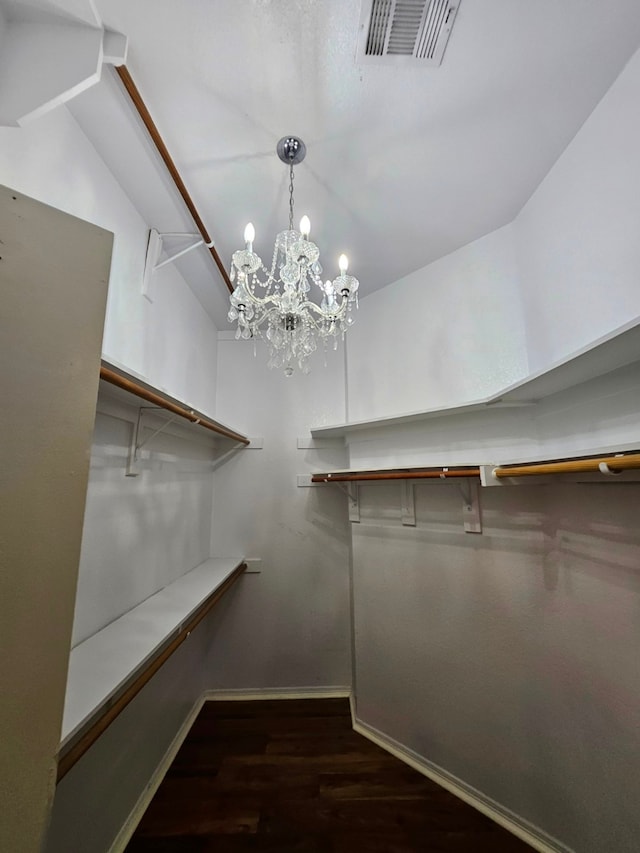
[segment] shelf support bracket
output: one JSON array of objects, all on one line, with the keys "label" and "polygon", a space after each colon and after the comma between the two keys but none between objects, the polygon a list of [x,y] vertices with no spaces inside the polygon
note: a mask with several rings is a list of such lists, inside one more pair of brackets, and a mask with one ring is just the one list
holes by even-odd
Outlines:
[{"label": "shelf support bracket", "polygon": [[360,523],[360,514],[359,491],[358,483],[349,483],[346,490],[348,499],[349,520],[356,523]]},{"label": "shelf support bracket", "polygon": [[360,522],[359,488],[357,482],[349,482],[346,486],[341,482],[334,482],[334,484],[348,497],[348,510],[349,520],[352,522]]},{"label": "shelf support bracket", "polygon": [[415,497],[415,483],[410,480],[403,480],[401,483],[401,504],[402,526],[416,526]]},{"label": "shelf support bracket", "polygon": [[[206,243],[200,234],[173,232],[160,233],[155,229],[150,229],[146,255],[142,286],[142,293],[149,301],[153,301],[151,294],[151,286],[153,275],[156,271],[178,259],[194,249]],[[159,261],[166,238],[189,238],[193,241],[182,249],[171,254],[163,260]]]},{"label": "shelf support bracket", "polygon": [[482,533],[482,527],[480,509],[480,498],[479,483],[469,480],[466,485],[468,491],[465,490],[460,482],[459,485],[463,500],[463,523],[465,532],[478,534]]},{"label": "shelf support bracket", "polygon": [[167,419],[165,423],[145,439],[141,440],[143,429],[143,416],[146,411],[153,411],[160,412],[165,411],[159,407],[139,407],[137,419],[132,433],[126,469],[125,476],[130,477],[134,477],[140,475],[139,458],[138,454],[141,448],[163,431],[173,422],[178,419],[178,415],[173,415]]}]

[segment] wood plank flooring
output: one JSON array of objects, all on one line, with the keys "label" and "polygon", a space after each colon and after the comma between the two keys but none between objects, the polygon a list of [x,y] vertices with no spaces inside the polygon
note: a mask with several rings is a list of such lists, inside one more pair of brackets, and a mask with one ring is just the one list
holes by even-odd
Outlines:
[{"label": "wood plank flooring", "polygon": [[127,853],[333,853],[413,853],[418,850],[451,853],[486,851],[490,853],[531,853],[531,848],[466,804],[352,730],[348,700],[342,699],[206,702],[128,846]]}]

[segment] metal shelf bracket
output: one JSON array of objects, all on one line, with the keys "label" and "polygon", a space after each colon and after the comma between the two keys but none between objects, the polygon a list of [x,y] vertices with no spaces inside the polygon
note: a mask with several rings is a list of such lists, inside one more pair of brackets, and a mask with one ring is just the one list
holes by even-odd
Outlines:
[{"label": "metal shelf bracket", "polygon": [[360,514],[359,491],[358,484],[354,482],[347,485],[346,488],[339,484],[347,494],[348,500],[348,508],[349,520],[356,523],[360,523]]},{"label": "metal shelf bracket", "polygon": [[351,482],[346,485],[341,482],[333,482],[348,498],[348,506],[349,520],[353,522],[360,522],[359,488],[357,483]]},{"label": "metal shelf bracket", "polygon": [[401,482],[401,513],[403,526],[416,526],[415,497],[415,482],[410,480],[405,480]]},{"label": "metal shelf bracket", "polygon": [[144,428],[143,423],[143,417],[144,413],[149,411],[160,412],[166,411],[159,407],[139,407],[137,419],[132,432],[126,469],[125,476],[130,477],[135,477],[140,474],[139,459],[139,452],[141,448],[163,431],[173,422],[177,421],[179,416],[175,415],[171,415],[162,426],[158,428],[142,441],[141,438]]},{"label": "metal shelf bracket", "polygon": [[[149,301],[153,301],[151,293],[151,286],[153,275],[156,271],[178,259],[194,249],[202,245],[207,245],[200,234],[175,232],[167,232],[161,233],[154,229],[150,229],[149,234],[142,285],[142,293]],[[168,238],[180,238],[185,239],[190,238],[193,242],[159,262],[159,259],[164,247],[164,240]]]},{"label": "metal shelf bracket", "polygon": [[465,484],[459,483],[459,487],[463,500],[463,523],[465,532],[478,534],[482,533],[482,526],[480,510],[480,495],[479,484],[475,481],[469,480]]}]

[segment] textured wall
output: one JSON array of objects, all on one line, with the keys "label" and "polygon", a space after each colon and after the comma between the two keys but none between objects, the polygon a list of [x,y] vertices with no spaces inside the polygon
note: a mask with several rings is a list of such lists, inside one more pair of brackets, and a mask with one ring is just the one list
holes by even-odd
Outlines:
[{"label": "textured wall", "polygon": [[[133,407],[109,408],[101,397],[94,431],[75,613],[73,645],[85,639],[149,596],[209,558],[212,506],[212,461],[214,453],[207,431],[192,427],[180,436],[163,433],[150,440],[140,452],[140,474],[136,477],[125,477],[130,438],[138,411]],[[166,422],[161,418],[142,434],[148,439],[153,428]]]},{"label": "textured wall", "polygon": [[528,372],[518,279],[511,229],[508,225],[363,299],[347,339],[348,367],[348,419],[354,421],[433,408],[484,397],[520,379]]},{"label": "textured wall", "polygon": [[513,226],[516,244],[531,370],[535,371],[582,347],[640,314],[638,303],[638,270],[640,266],[640,244],[637,238],[640,228],[640,117],[637,107],[640,90],[640,54],[638,50],[516,219]]},{"label": "textured wall", "polygon": [[233,602],[222,603],[216,643],[211,661],[210,687],[249,688],[344,686],[350,684],[348,553],[349,534],[344,495],[333,488],[297,488],[296,477],[311,470],[344,464],[341,448],[317,451],[297,450],[297,437],[309,436],[309,425],[344,419],[344,368],[342,351],[328,353],[326,368],[321,354],[313,362],[311,375],[305,377],[298,373],[289,378],[267,368],[264,350],[261,346],[255,359],[251,343],[222,339],[219,348],[218,407],[239,428],[264,439],[264,450],[244,450],[216,471],[212,552],[216,557],[237,554],[262,558],[262,574],[248,575]]}]

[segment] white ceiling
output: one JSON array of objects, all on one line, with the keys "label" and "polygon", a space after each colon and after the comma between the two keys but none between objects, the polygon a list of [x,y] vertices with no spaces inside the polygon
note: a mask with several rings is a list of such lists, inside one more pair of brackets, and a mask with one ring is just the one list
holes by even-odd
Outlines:
[{"label": "white ceiling", "polygon": [[[287,224],[287,171],[274,152],[278,138],[292,132],[307,143],[307,158],[296,170],[296,218],[307,212],[327,275],[337,271],[337,255],[346,250],[364,296],[512,220],[640,44],[640,2],[631,0],[463,0],[441,68],[358,66],[355,61],[361,0],[95,0],[105,24],[128,35],[131,47],[127,64],[226,264],[241,243],[245,222],[252,220],[256,228],[256,249],[269,263],[275,234]],[[71,107],[118,177],[125,181],[142,212],[164,230],[193,229],[178,203],[167,203],[167,181],[158,181],[158,164],[142,166],[130,140],[143,137],[112,79],[78,98]],[[226,291],[205,253],[189,259],[185,274],[220,328],[224,326]]]}]

